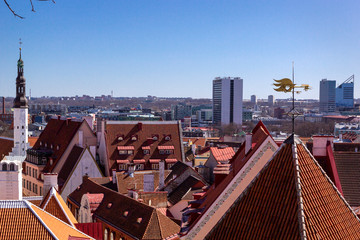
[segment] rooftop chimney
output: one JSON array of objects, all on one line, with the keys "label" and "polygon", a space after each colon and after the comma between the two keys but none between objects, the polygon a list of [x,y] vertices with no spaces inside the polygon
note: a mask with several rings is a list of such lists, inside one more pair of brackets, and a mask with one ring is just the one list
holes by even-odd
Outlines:
[{"label": "rooftop chimney", "polygon": [[138,122],[138,130],[141,131],[142,129],[142,123],[140,122]]},{"label": "rooftop chimney", "polygon": [[326,148],[328,140],[330,143],[333,150],[333,142],[334,136],[330,136],[330,135],[328,136],[313,136],[313,147],[312,152],[314,156],[327,156]]},{"label": "rooftop chimney", "polygon": [[165,161],[163,160],[162,159],[159,163],[159,188],[160,190],[165,186],[164,181],[164,177]]},{"label": "rooftop chimney", "polygon": [[247,133],[245,139],[245,154],[247,154],[252,148],[252,135],[251,133]]},{"label": "rooftop chimney", "polygon": [[44,178],[43,193],[44,198],[53,186],[57,191],[58,189],[58,177],[57,173],[44,173]]}]

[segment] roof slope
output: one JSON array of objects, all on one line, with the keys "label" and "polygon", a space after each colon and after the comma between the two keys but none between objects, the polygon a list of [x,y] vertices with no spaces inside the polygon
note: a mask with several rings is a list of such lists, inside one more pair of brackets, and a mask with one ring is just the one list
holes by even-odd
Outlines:
[{"label": "roof slope", "polygon": [[14,145],[14,140],[9,138],[0,137],[0,160],[1,160],[11,152]]},{"label": "roof slope", "polygon": [[210,149],[211,153],[217,162],[220,163],[224,161],[229,161],[235,154],[235,153],[232,147],[211,147]]},{"label": "roof slope", "polygon": [[71,141],[83,122],[81,121],[68,120],[56,119],[50,119],[47,125],[44,130],[40,135],[33,148],[34,150],[47,149],[51,149],[51,144],[53,147],[53,153],[51,157],[53,158],[54,162],[52,165],[48,164],[45,167],[43,171],[46,172],[51,172],[56,165],[57,162],[61,157],[67,148]]},{"label": "roof slope", "polygon": [[356,207],[360,206],[360,181],[359,183],[360,175],[360,152],[334,152],[334,157],[340,180],[344,197],[347,201],[352,207]]},{"label": "roof slope", "polygon": [[75,226],[74,224],[78,223],[77,221],[64,201],[57,191],[53,188],[52,187],[41,203],[39,207],[43,209],[61,220],[70,225]]},{"label": "roof slope", "polygon": [[56,239],[67,240],[71,236],[86,239],[90,239],[88,236],[79,231],[75,228],[67,224],[36,206],[26,201],[18,200],[16,201],[0,201],[0,239],[32,239],[36,240],[51,239]]},{"label": "roof slope", "polygon": [[[182,145],[178,122],[139,122],[135,121],[125,122],[120,122],[108,121],[106,124],[106,144],[108,156],[110,163],[108,167],[117,169],[116,164],[116,160],[129,160],[130,162],[135,159],[143,159],[148,163],[148,159],[177,159],[178,161],[182,161]],[[134,146],[134,154],[130,155],[120,155],[117,149],[118,146]],[[167,155],[159,153],[158,146],[174,146],[174,153]],[[142,147],[146,146],[150,146],[150,154],[144,154]],[[130,140],[134,135],[138,139],[135,141]],[[118,140],[118,136],[122,136],[123,140]],[[156,140],[152,140],[155,135],[158,139]],[[168,136],[170,136],[170,140],[164,139]]]},{"label": "roof slope", "polygon": [[303,239],[306,235],[307,239],[360,239],[360,222],[335,187],[303,144],[291,136],[281,147],[277,153],[263,169],[246,190],[218,223],[211,233],[207,234],[207,239],[218,239],[222,238],[231,239]]},{"label": "roof slope", "polygon": [[171,229],[173,235],[179,232],[180,228],[178,225],[175,232],[173,225],[173,221],[165,216],[167,220],[163,226],[159,226],[159,221],[155,221],[153,219],[156,209],[119,193],[102,186],[96,183],[89,178],[84,178],[82,183],[79,188],[70,194],[68,198],[77,205],[80,205],[82,196],[88,193],[92,194],[97,193],[103,193],[104,197],[102,201],[94,212],[93,216],[112,225],[118,229],[137,238],[142,239],[145,234],[149,234],[150,229],[156,229],[155,232],[161,233],[161,229]]},{"label": "roof slope", "polygon": [[206,186],[202,181],[191,175],[187,177],[185,181],[184,180],[181,184],[168,194],[168,201],[172,204],[174,205],[184,198],[190,191],[195,190],[200,190],[203,188],[202,187]]},{"label": "roof slope", "polygon": [[200,206],[194,207],[200,211],[199,214],[192,214],[190,209],[190,219],[184,225],[182,231],[184,233],[186,233],[193,228],[200,219],[207,214],[210,208],[220,195],[227,187],[242,168],[249,160],[252,156],[260,147],[264,143],[266,139],[271,138],[271,137],[263,123],[260,120],[255,127],[252,132],[252,148],[249,152],[245,154],[245,144],[242,144],[238,151],[236,153],[230,160],[232,166],[232,170],[231,174],[229,174],[215,187],[214,183],[202,197]]},{"label": "roof slope", "polygon": [[80,157],[85,149],[76,145],[75,144],[68,156],[63,166],[60,170],[58,176],[59,182],[60,184],[64,184],[70,175],[70,174],[77,162]]}]

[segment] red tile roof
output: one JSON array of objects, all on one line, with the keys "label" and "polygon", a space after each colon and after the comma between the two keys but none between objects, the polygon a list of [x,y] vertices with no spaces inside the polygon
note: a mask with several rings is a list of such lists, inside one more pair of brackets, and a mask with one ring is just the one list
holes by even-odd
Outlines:
[{"label": "red tile roof", "polygon": [[103,240],[103,232],[102,223],[98,222],[94,222],[96,223],[79,223],[75,224],[76,228],[88,235],[96,239],[97,240]]},{"label": "red tile roof", "polygon": [[9,138],[1,137],[0,138],[0,161],[11,152],[14,145],[14,140]]},{"label": "red tile roof", "polygon": [[[94,211],[93,216],[97,221],[101,221],[111,225],[116,228],[139,239],[162,239],[177,234],[180,228],[178,225],[151,206],[146,205],[117,192],[111,190],[96,183],[88,178],[84,178],[80,187],[69,195],[69,200],[79,206],[83,195],[88,193],[93,194],[103,193],[104,197],[98,208]],[[125,217],[123,213],[127,211],[128,212]]]},{"label": "red tile roof", "polygon": [[256,179],[249,185],[244,193],[237,199],[235,203],[206,237],[208,239],[303,239],[306,235],[307,239],[360,239],[360,222],[325,173],[304,146],[295,139],[290,137],[273,158],[260,172]]},{"label": "red tile roof", "polygon": [[215,188],[215,184],[208,189],[206,193],[201,196],[201,201],[199,207],[197,204],[194,208],[198,209],[198,213],[191,216],[189,222],[185,223],[186,227],[183,232],[186,232],[194,226],[201,217],[205,215],[211,206],[218,197],[226,188],[237,174],[248,161],[251,157],[267,138],[271,136],[267,129],[260,120],[252,131],[252,143],[255,143],[255,146],[245,155],[245,144],[242,144],[240,148],[236,153],[230,160],[230,164],[232,165],[232,174],[228,174]]},{"label": "red tile roof", "polygon": [[[106,143],[109,162],[109,169],[119,169],[116,165],[116,160],[128,160],[131,162],[135,159],[145,159],[145,169],[152,169],[148,159],[158,159],[173,158],[182,161],[182,144],[180,135],[179,124],[176,122],[122,122],[106,121]],[[120,146],[132,146],[134,149],[134,153],[130,155],[120,155],[117,149]],[[162,146],[173,146],[174,150],[172,154],[160,154],[158,149]],[[144,154],[142,147],[150,147],[150,154]],[[123,135],[124,139],[121,141],[117,140],[119,135]],[[137,141],[132,141],[131,137],[137,135]],[[165,137],[171,134],[171,139],[166,141]],[[153,136],[157,136],[158,140],[153,140]]]},{"label": "red tile roof", "polygon": [[349,203],[353,207],[360,207],[360,181],[359,183],[360,177],[360,152],[342,152],[338,151],[334,153],[334,157],[336,166],[340,180],[343,192],[344,197]]},{"label": "red tile roof", "polygon": [[61,158],[71,141],[83,122],[71,120],[51,119],[50,120],[44,130],[40,135],[33,148],[34,150],[47,149],[51,149],[51,144],[53,147],[53,153],[51,157],[55,161],[51,166],[49,161],[42,172],[51,172],[56,165],[57,161]]},{"label": "red tile roof", "polygon": [[211,147],[210,150],[212,155],[214,156],[215,160],[219,162],[220,163],[224,161],[229,161],[235,154],[233,148],[229,147]]}]

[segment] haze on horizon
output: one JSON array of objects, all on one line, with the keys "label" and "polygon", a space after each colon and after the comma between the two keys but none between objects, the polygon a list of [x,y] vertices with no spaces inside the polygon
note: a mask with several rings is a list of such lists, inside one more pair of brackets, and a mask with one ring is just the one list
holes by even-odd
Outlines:
[{"label": "haze on horizon", "polygon": [[23,57],[27,82],[27,96],[30,88],[33,96],[38,97],[42,96],[109,95],[113,92],[115,97],[145,96],[211,98],[212,94],[212,80],[216,77],[240,77],[244,79],[244,98],[248,100],[253,93],[259,98],[265,98],[271,94],[278,98],[287,98],[289,94],[279,93],[272,90],[273,80],[291,76],[291,62],[295,61],[295,79],[297,83],[306,83],[312,85],[312,90],[295,97],[318,99],[319,91],[319,81],[323,78],[337,80],[337,85],[355,73],[355,98],[360,98],[357,80],[359,75],[358,60],[360,56],[359,40],[360,30],[358,16],[360,2],[356,1],[260,1],[216,1],[212,0],[186,1],[145,0],[133,1],[80,1],[34,2],[36,13],[31,12],[30,4],[26,1],[10,2],[15,11],[27,17],[22,20],[14,17],[4,4],[0,5],[1,50],[0,55],[0,96],[15,96],[16,63],[18,58],[19,38],[23,40]]}]

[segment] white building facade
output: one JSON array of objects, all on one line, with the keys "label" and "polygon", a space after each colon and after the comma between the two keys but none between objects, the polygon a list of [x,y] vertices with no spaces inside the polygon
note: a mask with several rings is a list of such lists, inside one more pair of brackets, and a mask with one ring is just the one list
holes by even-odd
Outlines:
[{"label": "white building facade", "polygon": [[215,78],[213,81],[213,123],[218,125],[225,124],[232,124],[230,123],[241,125],[242,123],[243,94],[243,80],[239,77],[232,78],[229,77],[225,78]]}]

